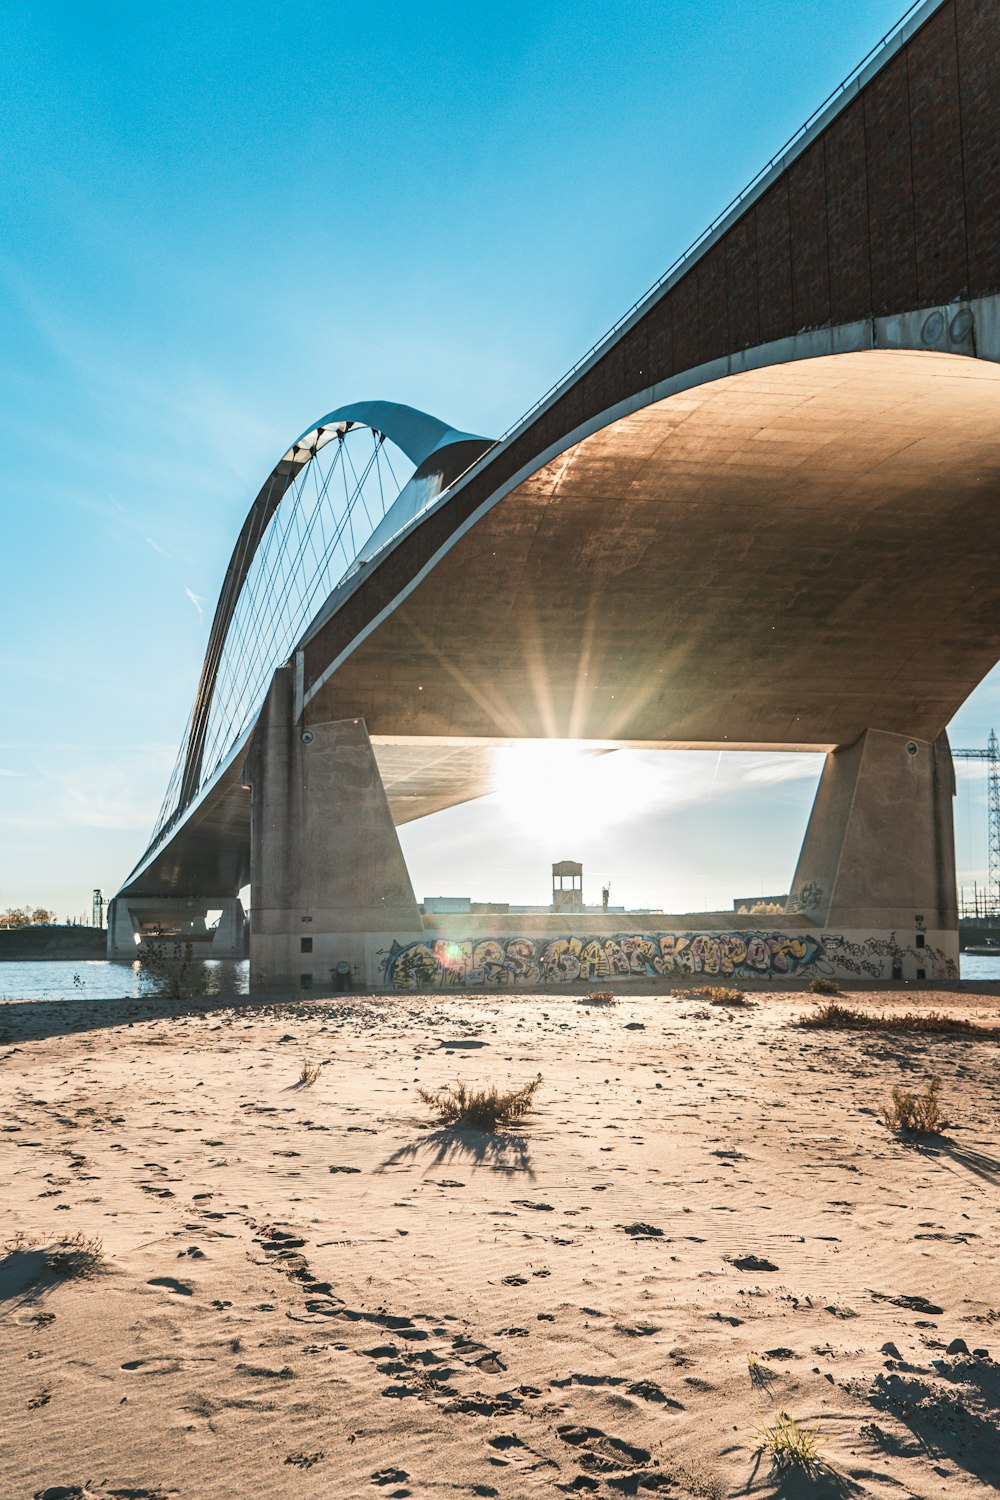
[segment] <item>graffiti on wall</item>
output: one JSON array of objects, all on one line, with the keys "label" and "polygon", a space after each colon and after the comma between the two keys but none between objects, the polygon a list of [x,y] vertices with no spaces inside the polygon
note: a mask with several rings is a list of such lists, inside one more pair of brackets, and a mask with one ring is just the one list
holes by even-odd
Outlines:
[{"label": "graffiti on wall", "polygon": [[393,946],[380,952],[385,985],[397,990],[583,982],[630,976],[663,976],[682,973],[745,977],[791,976],[815,965],[823,950],[815,936],[771,933],[688,933],[684,934],[486,938],[456,941],[438,939]]},{"label": "graffiti on wall", "polygon": [[789,914],[798,913],[806,913],[820,907],[823,903],[825,893],[823,887],[813,880],[804,884],[800,891],[789,896],[785,909]]},{"label": "graffiti on wall", "polygon": [[901,977],[904,962],[915,971],[922,969],[928,977],[935,979],[956,979],[959,973],[957,964],[943,949],[929,946],[918,948],[913,945],[901,946],[894,932],[887,937],[872,936],[860,942],[846,940],[842,935],[830,933],[823,936],[822,945],[825,962],[821,972],[849,974],[876,979]]}]

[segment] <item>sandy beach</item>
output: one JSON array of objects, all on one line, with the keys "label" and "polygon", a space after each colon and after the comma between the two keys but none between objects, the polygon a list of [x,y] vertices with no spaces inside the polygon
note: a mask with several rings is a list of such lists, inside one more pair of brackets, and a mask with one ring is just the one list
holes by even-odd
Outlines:
[{"label": "sandy beach", "polygon": [[[800,1030],[791,1023],[818,1003],[808,992],[765,992],[751,1009],[714,1006],[697,994],[622,996],[615,1007],[589,1007],[573,994],[355,997],[292,1003],[124,1001],[0,1006],[0,1175],[4,1204],[0,1496],[131,1500],[553,1494],[939,1497],[991,1495],[1000,1485],[1000,1043],[950,1035]],[[542,1073],[534,1111],[498,1136],[438,1127],[416,1092],[453,1083],[519,1085]],[[949,1128],[918,1146],[897,1141],[878,1116],[892,1086],[919,1087],[938,1075]],[[1000,1024],[1000,987],[850,996],[866,1010],[949,1009],[991,1025]],[[781,1411],[818,1433],[823,1473],[785,1474],[754,1448]],[[95,1250],[88,1276],[47,1271],[46,1251],[78,1234]],[[314,1083],[299,1082],[304,1060],[319,1069]]]}]

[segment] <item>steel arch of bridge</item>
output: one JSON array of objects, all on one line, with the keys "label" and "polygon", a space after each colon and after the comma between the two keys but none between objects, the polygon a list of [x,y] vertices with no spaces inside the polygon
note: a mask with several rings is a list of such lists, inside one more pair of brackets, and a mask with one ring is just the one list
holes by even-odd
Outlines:
[{"label": "steel arch of bridge", "polygon": [[[269,474],[244,519],[221,586],[192,710],[153,836],[151,847],[195,799],[257,714],[273,670],[288,658],[341,581],[371,558],[491,446],[491,440],[457,430],[429,414],[396,402],[365,401],[342,406],[322,417],[296,439]],[[373,441],[358,472],[345,439],[366,431]],[[391,444],[414,468],[402,485],[386,447]],[[316,459],[334,442],[338,445],[324,473]],[[296,552],[289,575],[287,551],[294,517]],[[284,511],[288,511],[282,536],[277,533]],[[299,590],[297,602],[291,599],[292,582]],[[311,495],[306,495],[310,474],[315,480]],[[374,517],[368,502],[377,491]],[[341,480],[344,495],[334,500]]]}]

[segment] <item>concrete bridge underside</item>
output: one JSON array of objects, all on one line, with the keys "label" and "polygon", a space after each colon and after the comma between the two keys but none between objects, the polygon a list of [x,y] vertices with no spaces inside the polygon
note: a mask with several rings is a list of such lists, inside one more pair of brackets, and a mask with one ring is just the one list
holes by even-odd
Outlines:
[{"label": "concrete bridge underside", "polygon": [[[883,915],[910,925],[915,911],[947,929],[955,892],[940,872],[950,859],[950,769],[933,745],[959,706],[1000,656],[1000,444],[1000,365],[944,353],[867,350],[753,370],[688,389],[600,427],[523,481],[458,536],[438,562],[343,660],[330,662],[335,616],[305,646],[270,720],[140,880],[144,895],[232,895],[251,878],[251,793],[268,775],[255,748],[268,733],[298,748],[359,720],[375,752],[363,779],[385,790],[384,847],[372,891],[396,888],[389,926],[412,931],[420,921],[391,826],[490,791],[507,745],[526,739],[575,739],[602,745],[824,749],[867,745],[864,796],[891,805],[910,828],[915,772],[925,773],[926,825],[916,835],[927,877],[905,900],[883,899]],[[829,804],[847,794],[830,787],[821,795],[792,890],[802,918],[872,923],[872,900],[856,884],[834,901],[829,849],[842,847],[857,786],[832,826]],[[352,886],[351,911],[330,916],[340,930],[382,928]],[[298,815],[330,829],[336,797],[318,790],[319,803]],[[290,847],[279,883],[297,889],[300,859]],[[299,889],[291,907],[314,907],[316,893]],[[801,903],[803,889],[825,892],[821,905]],[[831,755],[841,781],[859,774]],[[901,829],[882,827],[896,849]],[[306,660],[327,664],[313,677]],[[904,746],[919,745],[916,767]]]},{"label": "concrete bridge underside", "polygon": [[1000,655],[1000,599],[996,563],[1000,538],[1000,366],[953,355],[876,350],[784,364],[708,382],[612,422],[551,460],[467,527],[417,586],[338,664],[333,624],[305,645],[304,719],[363,717],[373,738],[429,740],[428,763],[454,738],[565,738],[670,745],[827,747],[852,742],[869,727],[933,740]]}]

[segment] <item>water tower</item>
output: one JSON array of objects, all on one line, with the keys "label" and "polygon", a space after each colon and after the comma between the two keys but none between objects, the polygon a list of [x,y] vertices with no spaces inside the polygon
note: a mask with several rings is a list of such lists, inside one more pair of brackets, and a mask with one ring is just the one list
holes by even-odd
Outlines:
[{"label": "water tower", "polygon": [[552,864],[552,912],[582,914],[584,910],[582,887],[582,864],[572,861],[561,861]]}]

